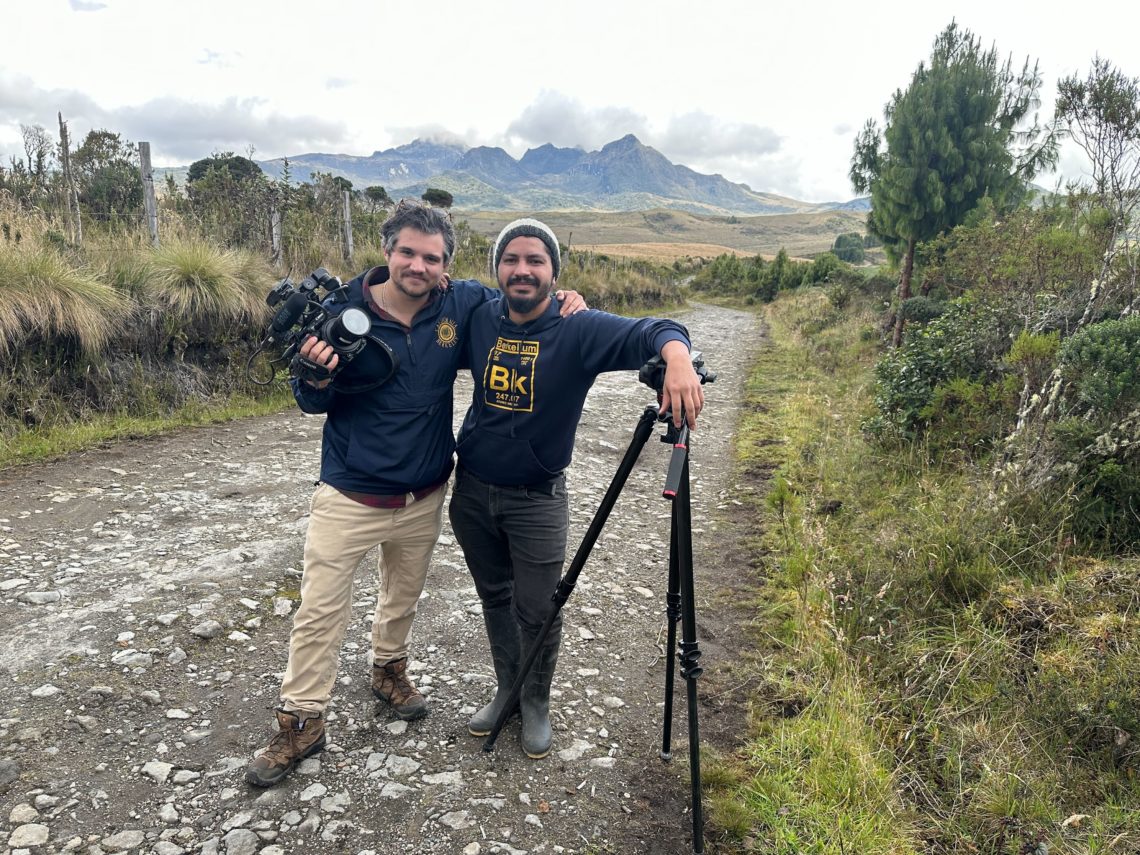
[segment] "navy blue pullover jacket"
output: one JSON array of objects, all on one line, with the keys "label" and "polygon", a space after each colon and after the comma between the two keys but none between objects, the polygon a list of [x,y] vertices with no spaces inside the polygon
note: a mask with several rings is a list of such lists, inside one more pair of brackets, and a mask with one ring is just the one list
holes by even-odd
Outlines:
[{"label": "navy blue pullover jacket", "polygon": [[399,495],[445,481],[453,464],[453,383],[463,356],[472,310],[501,293],[472,280],[457,280],[417,314],[410,329],[395,320],[383,319],[370,309],[364,296],[364,278],[372,285],[387,279],[387,268],[374,269],[348,283],[348,302],[329,306],[338,312],[351,305],[363,309],[372,320],[370,333],[390,345],[400,362],[393,379],[373,390],[356,394],[337,392],[337,383],[355,386],[364,384],[388,365],[376,345],[370,344],[338,373],[330,385],[318,391],[302,381],[292,380],[293,393],[301,409],[308,413],[328,413],[323,432],[320,480],[342,490],[381,495]]},{"label": "navy blue pullover jacket", "polygon": [[639,368],[672,339],[690,344],[686,328],[670,320],[625,318],[592,309],[562,318],[554,300],[542,316],[521,327],[508,318],[505,297],[480,306],[472,315],[466,343],[475,386],[472,402],[459,433],[457,450],[460,464],[485,483],[500,485],[527,485],[549,480],[562,472],[571,461],[574,438],[586,396],[598,373]]}]

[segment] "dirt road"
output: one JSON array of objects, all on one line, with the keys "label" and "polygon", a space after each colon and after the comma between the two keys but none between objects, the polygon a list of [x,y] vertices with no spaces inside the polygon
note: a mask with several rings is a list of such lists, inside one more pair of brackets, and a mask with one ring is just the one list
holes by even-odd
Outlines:
[{"label": "dirt road", "polygon": [[[691,853],[684,683],[677,693],[672,765],[659,761],[664,671],[662,652],[670,506],[660,495],[669,448],[651,438],[565,610],[564,642],[553,694],[554,752],[542,762],[527,759],[517,744],[518,724],[508,725],[492,754],[466,733],[466,718],[490,696],[493,679],[476,595],[449,528],[437,548],[416,625],[411,669],[433,708],[427,719],[409,724],[392,719],[369,694],[369,627],[375,592],[374,554],[361,566],[325,750],[274,790],[249,789],[241,775],[252,754],[269,737],[299,580],[309,497],[318,472],[321,419],[291,412],[117,445],[55,463],[0,472],[0,617],[8,688],[0,705],[0,837],[8,852],[157,853],[512,853]],[[733,699],[718,691],[717,673],[732,650],[732,619],[711,607],[730,574],[716,528],[735,511],[730,444],[747,367],[761,342],[755,316],[701,305],[681,316],[715,373],[691,455],[699,626],[704,657],[702,727],[716,740]],[[603,376],[588,398],[569,479],[573,554],[652,394],[628,373]],[[466,377],[456,390],[460,418],[471,390]]]}]

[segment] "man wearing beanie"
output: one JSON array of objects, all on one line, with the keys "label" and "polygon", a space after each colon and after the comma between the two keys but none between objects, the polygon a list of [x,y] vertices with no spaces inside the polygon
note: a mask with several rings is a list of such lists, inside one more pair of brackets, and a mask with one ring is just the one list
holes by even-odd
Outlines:
[{"label": "man wearing beanie", "polygon": [[[453,464],[453,383],[461,363],[472,309],[499,294],[473,280],[448,281],[446,273],[456,249],[456,233],[448,213],[415,203],[401,202],[381,228],[388,266],[375,267],[348,283],[344,302],[326,302],[332,312],[352,305],[367,314],[371,321],[368,344],[336,377],[292,379],[293,394],[304,413],[324,413],[320,481],[310,505],[300,600],[289,641],[288,661],[276,714],[278,730],[246,769],[245,780],[256,787],[271,787],[285,778],[300,761],[324,749],[326,714],[336,682],[341,646],[352,616],[354,578],[360,561],[378,545],[378,597],[371,631],[371,691],[398,719],[415,720],[429,714],[426,699],[407,674],[413,622],[434,546],[440,532],[446,487]],[[332,373],[340,360],[329,343],[310,337],[300,347],[301,358]],[[585,308],[578,295],[567,294],[566,312]]]},{"label": "man wearing beanie", "polygon": [[[508,697],[520,666],[554,605],[551,598],[564,564],[568,523],[568,502],[564,472],[571,459],[574,437],[586,395],[600,372],[636,369],[659,353],[666,363],[661,413],[671,410],[677,426],[684,418],[692,429],[703,405],[703,390],[690,358],[688,331],[670,320],[630,319],[592,310],[561,318],[550,298],[560,271],[559,244],[549,226],[526,217],[506,225],[491,249],[490,263],[503,295],[473,310],[465,351],[475,380],[473,399],[457,438],[458,468],[448,515],[479,594],[498,686],[493,700],[469,719],[468,730],[477,737],[489,733]],[[548,700],[560,645],[561,620],[557,617],[523,685],[519,703],[522,720],[521,744],[525,753],[536,760],[549,754],[552,742]]]}]

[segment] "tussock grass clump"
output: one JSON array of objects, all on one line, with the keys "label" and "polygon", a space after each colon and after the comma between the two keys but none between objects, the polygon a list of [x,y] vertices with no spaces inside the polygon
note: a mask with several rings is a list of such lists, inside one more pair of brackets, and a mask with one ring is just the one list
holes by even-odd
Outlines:
[{"label": "tussock grass clump", "polygon": [[185,241],[163,245],[156,249],[149,260],[150,272],[145,281],[143,297],[153,305],[194,321],[233,321],[250,317],[261,310],[268,287],[265,281],[251,282],[239,253],[196,241]]},{"label": "tussock grass clump", "polygon": [[314,233],[303,238],[299,237],[286,241],[283,252],[282,266],[295,278],[302,278],[316,268],[324,266],[335,274],[341,275],[339,260],[344,256],[343,248],[336,242]]},{"label": "tussock grass clump", "polygon": [[137,304],[145,299],[147,284],[153,272],[150,249],[133,243],[121,242],[107,245],[106,249],[94,254],[96,269],[100,278],[128,297]]},{"label": "tussock grass clump", "polygon": [[50,249],[33,247],[26,249],[11,249],[0,252],[0,354],[6,355],[31,338],[73,340],[87,354],[99,353],[115,333],[128,307],[128,301],[113,288],[93,275],[90,270],[75,266],[58,253]]}]

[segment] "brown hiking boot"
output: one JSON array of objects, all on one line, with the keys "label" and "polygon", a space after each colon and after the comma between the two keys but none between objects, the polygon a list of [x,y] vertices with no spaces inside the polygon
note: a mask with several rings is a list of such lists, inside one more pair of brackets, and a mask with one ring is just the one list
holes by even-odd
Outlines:
[{"label": "brown hiking boot", "polygon": [[301,760],[317,753],[325,747],[325,723],[320,715],[303,718],[297,713],[277,709],[276,714],[279,731],[272,737],[264,751],[250,763],[246,770],[245,779],[249,784],[260,787],[270,787],[285,778]]},{"label": "brown hiking boot", "polygon": [[387,702],[396,716],[406,721],[422,718],[428,714],[428,708],[424,697],[406,676],[407,658],[406,657],[381,665],[373,664],[372,691],[376,697]]}]

